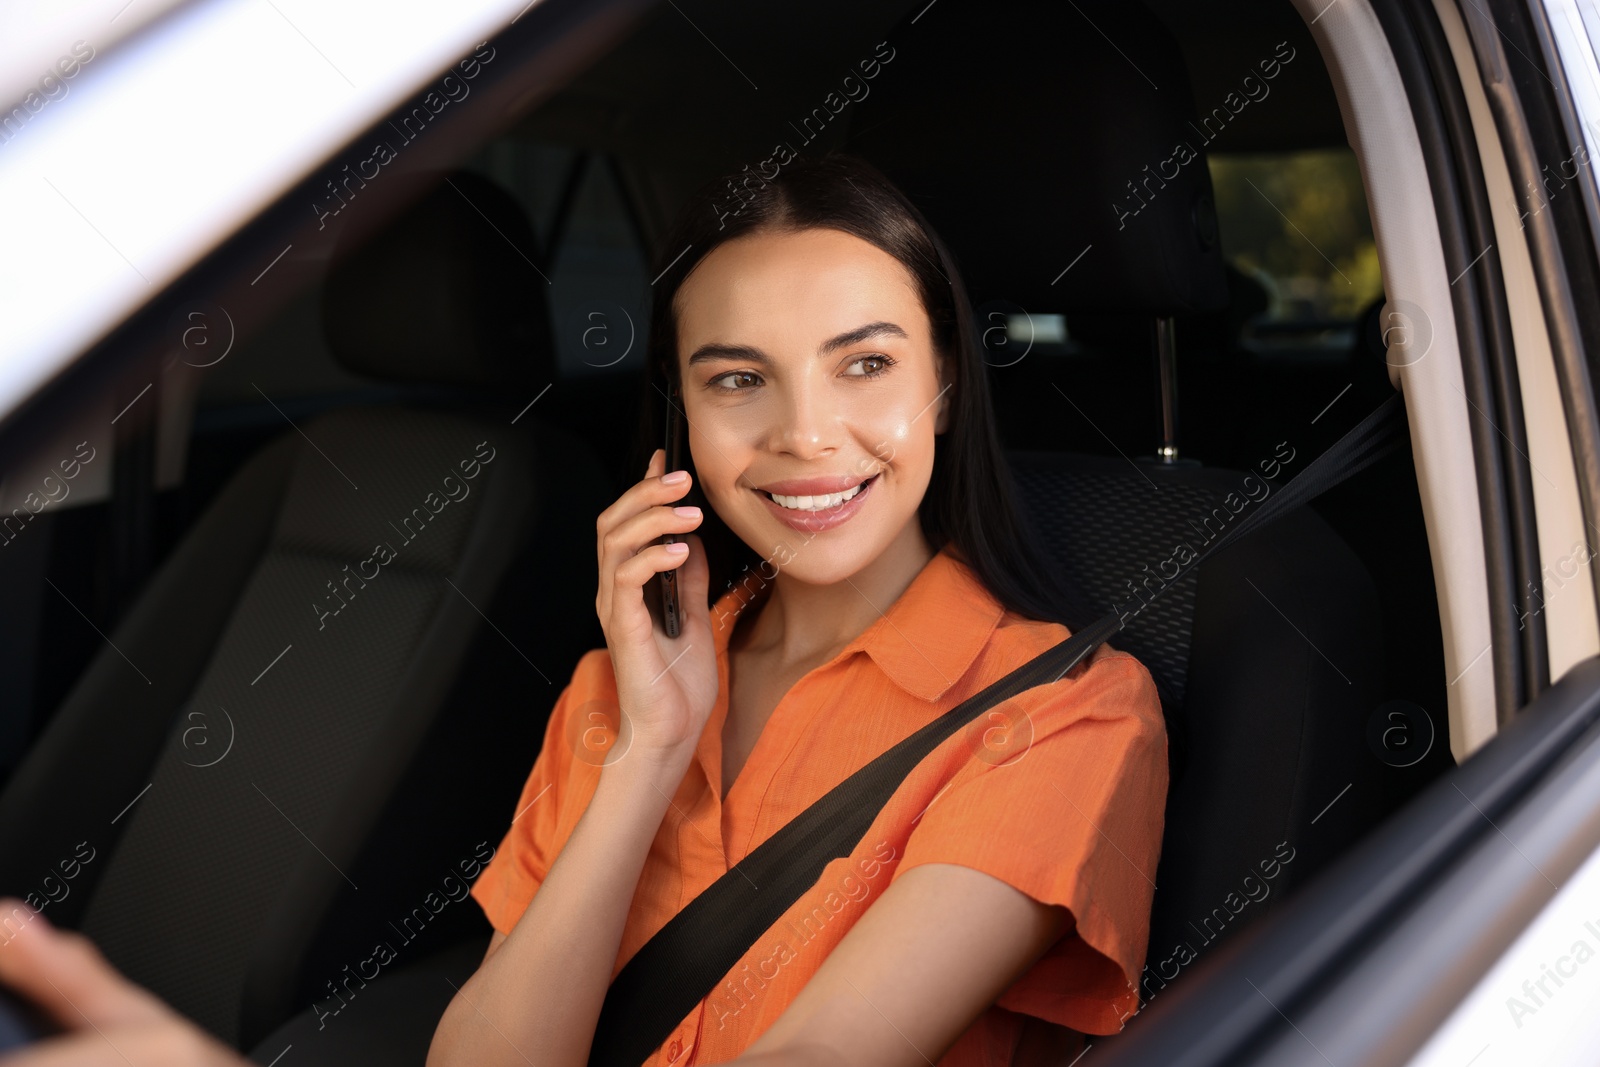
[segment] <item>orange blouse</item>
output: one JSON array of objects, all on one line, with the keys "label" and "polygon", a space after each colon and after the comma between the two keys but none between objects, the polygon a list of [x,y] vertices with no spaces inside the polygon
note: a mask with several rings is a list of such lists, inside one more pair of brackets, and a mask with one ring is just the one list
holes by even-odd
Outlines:
[{"label": "orange blouse", "polygon": [[[1010,1062],[1026,1013],[1093,1035],[1114,1033],[1137,1009],[1168,779],[1165,728],[1155,687],[1146,669],[1131,655],[1103,646],[1064,678],[1001,703],[934,749],[896,791],[851,856],[830,861],[816,885],[756,942],[718,988],[679,1024],[648,1062],[661,1067],[721,1063],[734,1059],[780,1016],[824,959],[892,880],[920,863],[954,863],[984,871],[1039,901],[1068,907],[1076,922],[949,1048],[939,1067],[1002,1067]],[[767,584],[754,573],[720,597],[711,610],[720,682],[716,704],[643,866],[612,974],[698,893],[840,781],[941,713],[1070,634],[1066,626],[1022,618],[1004,609],[947,547],[935,555],[893,605],[831,661],[805,674],[779,701],[725,798],[719,795],[729,686],[728,644],[739,613],[760,600]],[[496,930],[510,934],[585,810],[601,773],[593,729],[615,734],[619,706],[608,652],[604,647],[585,653],[551,713],[543,744],[502,844],[471,890]]]}]

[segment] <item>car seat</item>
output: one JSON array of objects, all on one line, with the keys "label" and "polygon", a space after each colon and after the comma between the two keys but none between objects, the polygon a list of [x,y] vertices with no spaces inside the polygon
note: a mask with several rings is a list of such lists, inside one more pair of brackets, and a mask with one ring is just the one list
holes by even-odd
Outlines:
[{"label": "car seat", "polygon": [[[94,938],[114,965],[227,1043],[245,1047],[298,1008],[304,971],[331,914],[357,900],[367,922],[397,919],[484,836],[492,847],[538,748],[545,718],[576,658],[592,644],[592,572],[550,559],[592,559],[592,518],[608,503],[607,477],[585,443],[519,412],[555,374],[544,286],[515,242],[531,247],[533,232],[513,199],[484,178],[458,171],[331,270],[323,296],[324,329],[332,354],[348,371],[397,384],[441,387],[446,401],[336,407],[284,432],[241,466],[163,563],[54,716],[0,797],[0,890],[26,895],[83,841],[93,855],[47,915]],[[447,842],[426,812],[475,811],[478,823]],[[383,902],[415,891],[417,898],[386,913]]]}]

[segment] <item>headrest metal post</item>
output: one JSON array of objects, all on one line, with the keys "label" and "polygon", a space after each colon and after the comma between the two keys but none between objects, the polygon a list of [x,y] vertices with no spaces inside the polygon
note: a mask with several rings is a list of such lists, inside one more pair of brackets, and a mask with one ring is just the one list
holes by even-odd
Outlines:
[{"label": "headrest metal post", "polygon": [[1170,316],[1162,316],[1155,319],[1156,351],[1159,379],[1162,425],[1162,440],[1157,457],[1164,463],[1176,463],[1179,457],[1177,440],[1178,428],[1178,411],[1175,334],[1175,319]]}]

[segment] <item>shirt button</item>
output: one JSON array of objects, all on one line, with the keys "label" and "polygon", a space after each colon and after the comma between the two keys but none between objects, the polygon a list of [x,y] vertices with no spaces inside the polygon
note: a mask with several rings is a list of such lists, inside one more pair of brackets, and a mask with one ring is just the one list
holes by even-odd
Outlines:
[{"label": "shirt button", "polygon": [[669,1046],[668,1050],[669,1061],[674,1061],[678,1059],[682,1052],[682,1041],[674,1037]]}]

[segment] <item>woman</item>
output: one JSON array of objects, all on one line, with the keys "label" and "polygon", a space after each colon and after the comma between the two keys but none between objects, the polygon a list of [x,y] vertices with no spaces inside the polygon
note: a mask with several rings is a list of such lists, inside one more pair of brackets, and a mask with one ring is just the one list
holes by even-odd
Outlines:
[{"label": "woman", "polygon": [[[666,263],[655,283],[650,357],[668,388],[648,391],[645,412],[677,403],[686,419],[689,469],[669,472],[658,449],[637,482],[597,518],[598,610],[607,645],[584,656],[552,712],[544,744],[499,851],[472,890],[496,929],[480,970],[459,991],[436,1031],[428,1064],[584,1064],[608,983],[630,956],[694,896],[827,790],[930,719],[1067,636],[1059,591],[1013,507],[964,294],[950,258],[916,208],[875,169],[850,157],[794,162],[762,187],[696,199],[664,245]],[[1154,683],[1133,656],[1104,647],[1061,680],[1023,693],[938,747],[901,786],[849,859],[838,860],[651,1057],[652,1064],[1005,1064],[1076,1055],[1084,1033],[1112,1033],[1136,1010],[1166,786],[1166,739]],[[650,608],[659,573],[677,569],[684,623],[670,639]],[[710,510],[680,505],[697,486]]]}]

